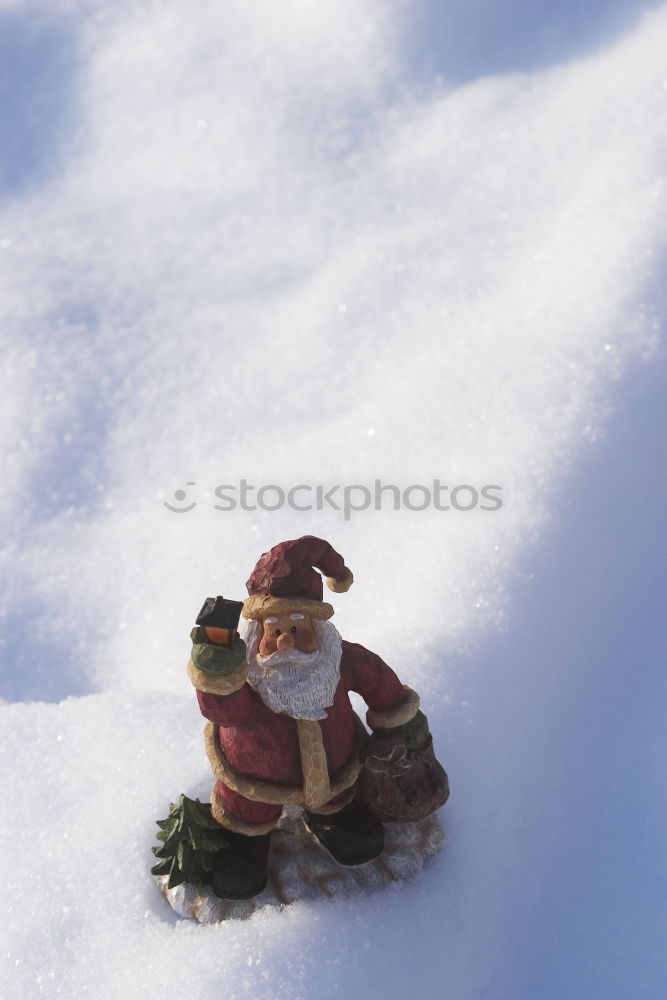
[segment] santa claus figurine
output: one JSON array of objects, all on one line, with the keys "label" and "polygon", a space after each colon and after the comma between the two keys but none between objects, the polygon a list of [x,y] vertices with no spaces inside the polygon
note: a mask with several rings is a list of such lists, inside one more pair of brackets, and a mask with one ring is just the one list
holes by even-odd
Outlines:
[{"label": "santa claus figurine", "polygon": [[[211,812],[227,833],[228,846],[217,854],[211,880],[216,895],[228,899],[249,899],[266,887],[270,838],[286,804],[301,806],[306,827],[341,865],[362,865],[380,854],[384,845],[383,821],[421,819],[439,807],[447,797],[447,777],[433,755],[427,719],[419,709],[419,698],[380,657],[358,644],[343,640],[331,621],[333,606],[323,601],[322,572],[331,591],[345,593],[353,582],[352,573],[329,543],[311,535],[280,543],[261,556],[246,585],[249,594],[241,609],[247,625],[229,645],[211,640],[215,633],[200,626],[192,632],[193,652],[187,669],[206,720],[205,745],[216,780],[211,797]],[[370,735],[351,707],[348,691],[358,692],[367,704]]]}]

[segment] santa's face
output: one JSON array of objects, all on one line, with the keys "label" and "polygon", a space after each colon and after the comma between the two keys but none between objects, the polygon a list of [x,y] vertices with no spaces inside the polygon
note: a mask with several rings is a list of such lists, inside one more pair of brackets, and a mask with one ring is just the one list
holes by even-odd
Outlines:
[{"label": "santa's face", "polygon": [[287,653],[292,650],[308,653],[314,652],[318,647],[312,623],[312,619],[306,615],[294,612],[266,616],[262,621],[263,633],[259,644],[258,651],[261,657],[268,658],[277,653]]},{"label": "santa's face", "polygon": [[340,678],[340,664],[342,652],[342,639],[331,622],[315,620],[294,612],[285,614],[268,616],[261,621],[249,621],[244,628],[248,665],[247,681],[272,711],[286,714],[296,719],[318,720],[326,717],[326,710],[332,705]]}]

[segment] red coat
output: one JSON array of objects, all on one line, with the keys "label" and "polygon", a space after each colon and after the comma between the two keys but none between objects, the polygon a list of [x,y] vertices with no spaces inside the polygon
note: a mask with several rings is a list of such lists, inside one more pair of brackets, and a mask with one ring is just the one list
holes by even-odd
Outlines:
[{"label": "red coat", "polygon": [[[225,696],[197,691],[198,700],[203,715],[219,727],[220,745],[229,763],[238,774],[278,784],[299,787],[303,783],[297,721],[284,714],[276,713],[267,707],[253,688],[246,683],[235,692]],[[392,711],[404,702],[407,692],[392,669],[378,656],[360,645],[343,640],[339,683],[332,706],[327,710],[327,717],[319,723],[329,774],[333,775],[346,765],[359,750],[358,734],[359,724],[348,697],[349,690],[359,693],[370,708],[377,712]]]}]

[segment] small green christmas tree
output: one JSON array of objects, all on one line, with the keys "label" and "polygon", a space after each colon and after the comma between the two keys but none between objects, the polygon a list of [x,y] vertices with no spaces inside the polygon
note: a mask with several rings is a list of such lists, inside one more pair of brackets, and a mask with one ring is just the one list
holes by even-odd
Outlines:
[{"label": "small green christmas tree", "polygon": [[152,848],[154,855],[161,860],[151,869],[151,873],[157,876],[169,875],[168,888],[173,888],[184,882],[200,886],[208,882],[215,854],[229,845],[224,830],[212,816],[210,805],[181,795],[177,803],[171,805],[168,819],[157,821],[160,831],[156,838],[164,843],[160,846]]}]

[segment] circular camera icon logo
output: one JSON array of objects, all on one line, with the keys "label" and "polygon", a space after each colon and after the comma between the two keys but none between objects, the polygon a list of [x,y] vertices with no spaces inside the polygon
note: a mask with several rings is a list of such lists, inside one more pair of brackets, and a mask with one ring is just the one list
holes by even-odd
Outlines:
[{"label": "circular camera icon logo", "polygon": [[[174,506],[165,500],[163,504],[168,510],[177,513],[186,513],[192,510],[197,506],[197,502],[193,501],[187,506],[181,506],[188,499],[188,494],[186,490],[182,489],[176,489],[173,494],[173,498],[180,506]],[[193,486],[197,484],[194,482],[187,482],[185,486]]]}]

